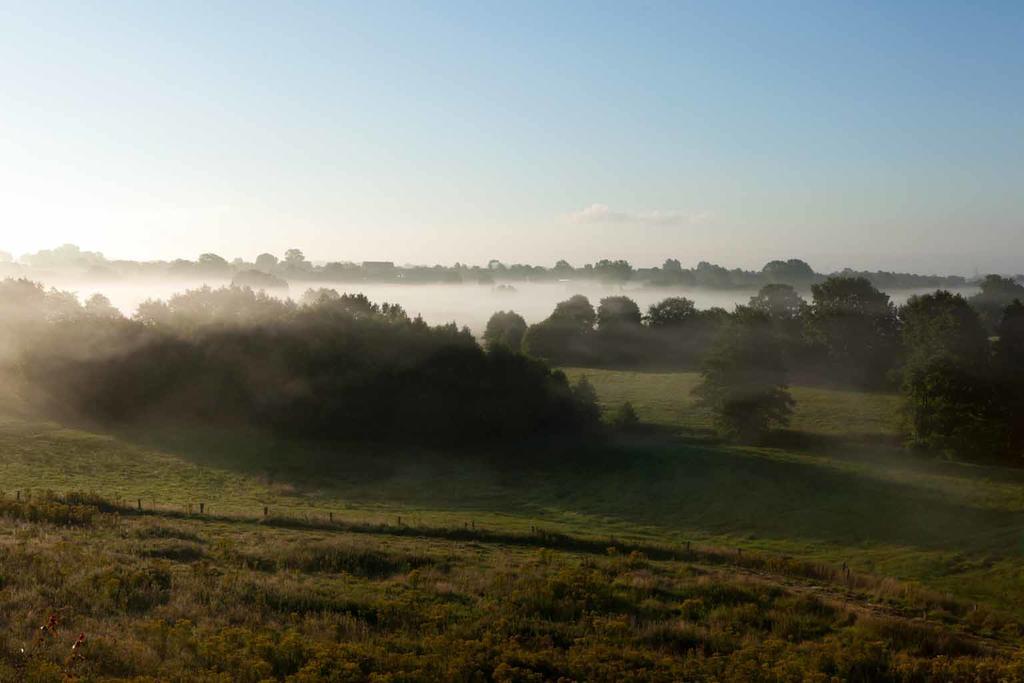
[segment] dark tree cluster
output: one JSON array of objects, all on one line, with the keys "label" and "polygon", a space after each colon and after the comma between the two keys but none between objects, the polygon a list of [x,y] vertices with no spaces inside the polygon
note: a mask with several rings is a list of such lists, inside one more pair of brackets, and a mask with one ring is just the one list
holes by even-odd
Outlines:
[{"label": "dark tree cluster", "polygon": [[672,296],[650,306],[644,314],[628,296],[613,296],[602,299],[596,309],[586,297],[578,295],[560,303],[547,319],[528,328],[523,343],[527,353],[561,365],[580,365],[691,369],[700,367],[712,346],[734,318],[751,310],[767,320],[780,344],[784,361],[801,380],[877,388],[894,383],[891,374],[899,363],[898,315],[888,296],[875,288],[866,279],[833,277],[812,286],[812,302],[806,302],[790,284],[767,284],[744,306],[731,313],[718,307],[699,311],[691,300]]},{"label": "dark tree cluster", "polygon": [[942,291],[912,298],[902,311],[906,363],[903,375],[909,436],[913,445],[967,459],[1018,464],[1024,453],[1024,305],[1018,299],[1004,307],[995,324],[995,338],[990,338],[987,323],[994,319],[993,311],[980,312],[961,296]]},{"label": "dark tree cluster", "polygon": [[944,290],[912,298],[899,309],[865,278],[833,276],[811,286],[811,302],[807,302],[788,284],[770,284],[732,313],[719,309],[699,311],[689,299],[672,297],[655,304],[643,315],[633,301],[620,295],[602,299],[596,309],[579,294],[557,305],[550,317],[528,328],[522,342],[525,352],[561,365],[701,369],[702,383],[696,392],[700,403],[711,411],[721,434],[750,441],[787,422],[793,403],[786,387],[790,381],[878,390],[902,388],[907,400],[907,432],[913,445],[963,458],[1018,463],[1024,452],[1024,287],[999,276],[986,277],[980,293],[968,299]]},{"label": "dark tree cluster", "polygon": [[411,319],[400,306],[373,303],[361,295],[339,295],[331,289],[311,292],[302,305],[281,301],[248,288],[197,289],[164,301],[145,302],[129,320],[95,299],[82,306],[74,297],[24,281],[0,282],[0,317],[8,371],[18,376],[23,398],[54,411],[111,423],[159,419],[254,425],[287,435],[314,439],[396,441],[444,445],[512,441],[557,434],[581,434],[597,424],[596,399],[590,386],[570,386],[564,374],[501,343],[484,352],[467,330],[451,325],[431,327],[419,318]]}]

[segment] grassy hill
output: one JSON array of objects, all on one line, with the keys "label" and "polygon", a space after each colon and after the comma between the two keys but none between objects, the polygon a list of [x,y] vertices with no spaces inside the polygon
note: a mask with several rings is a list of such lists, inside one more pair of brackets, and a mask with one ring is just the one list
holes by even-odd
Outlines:
[{"label": "grassy hill", "polygon": [[[85,632],[99,644],[77,674],[134,675],[160,659],[160,647],[188,653],[168,661],[165,678],[229,659],[228,680],[278,679],[316,661],[340,681],[342,665],[355,681],[371,670],[419,672],[419,678],[463,677],[476,667],[495,680],[542,680],[558,673],[579,678],[716,677],[744,681],[744,666],[769,661],[781,680],[803,680],[809,671],[852,671],[923,667],[925,654],[946,653],[973,672],[1011,667],[1024,613],[1022,545],[1024,477],[1019,471],[921,459],[895,446],[896,397],[799,388],[793,430],[777,447],[747,448],[718,443],[701,434],[708,422],[688,401],[694,375],[585,371],[610,409],[629,399],[652,429],[620,436],[610,447],[583,451],[437,453],[280,442],[254,433],[151,429],[107,433],[14,416],[0,420],[0,613],[6,615],[0,649],[7,667],[27,665],[17,657],[52,611],[61,609],[66,629]],[[47,503],[45,490],[94,492],[105,499],[89,522],[70,528],[59,501]],[[59,678],[70,643],[41,647],[32,665]],[[859,652],[843,665],[839,651]]]}]

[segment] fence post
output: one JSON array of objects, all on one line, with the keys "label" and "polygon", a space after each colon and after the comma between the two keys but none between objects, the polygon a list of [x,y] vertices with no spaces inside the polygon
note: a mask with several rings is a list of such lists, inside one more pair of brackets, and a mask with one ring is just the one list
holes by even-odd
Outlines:
[{"label": "fence post", "polygon": [[142,501],[140,497],[138,500],[137,498],[137,508],[140,512],[142,509]]},{"label": "fence post", "polygon": [[266,517],[268,516],[268,506],[264,506],[263,509],[263,516]]},{"label": "fence post", "polygon": [[334,521],[333,512],[329,512],[329,520],[332,524]]},{"label": "fence post", "polygon": [[21,498],[21,492],[19,489],[16,493],[16,500],[20,502]]},{"label": "fence post", "polygon": [[204,514],[205,504],[205,503],[200,502],[199,505],[200,515]]}]

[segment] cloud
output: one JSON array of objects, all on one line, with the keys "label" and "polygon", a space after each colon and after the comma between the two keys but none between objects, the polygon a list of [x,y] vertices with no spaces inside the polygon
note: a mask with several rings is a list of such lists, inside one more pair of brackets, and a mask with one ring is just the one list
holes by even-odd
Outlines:
[{"label": "cloud", "polygon": [[568,215],[569,222],[580,224],[613,224],[617,223],[672,226],[695,225],[706,223],[714,217],[710,211],[693,212],[657,210],[636,212],[614,210],[604,204],[596,203],[577,211],[573,212]]}]

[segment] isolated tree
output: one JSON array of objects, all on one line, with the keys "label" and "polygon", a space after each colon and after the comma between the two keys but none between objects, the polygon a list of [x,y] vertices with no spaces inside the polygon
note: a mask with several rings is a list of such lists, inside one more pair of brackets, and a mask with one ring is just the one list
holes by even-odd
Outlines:
[{"label": "isolated tree", "polygon": [[623,431],[631,431],[636,429],[639,425],[639,418],[632,404],[626,400],[615,412],[611,419],[611,424],[617,429]]},{"label": "isolated tree", "polygon": [[513,351],[521,351],[524,337],[527,329],[527,325],[523,317],[513,311],[498,311],[492,315],[487,324],[483,335],[483,339],[488,349],[494,349],[500,346]]},{"label": "isolated tree", "polygon": [[662,266],[662,270],[668,273],[678,273],[682,271],[681,262],[677,259],[669,258],[664,261]]},{"label": "isolated tree", "polygon": [[581,376],[572,387],[572,393],[574,400],[584,419],[588,423],[595,422],[599,419],[601,411],[597,391],[586,376]]},{"label": "isolated tree", "polygon": [[748,310],[732,321],[721,334],[706,360],[701,373],[702,381],[693,391],[699,405],[711,412],[716,428],[724,436],[746,442],[761,439],[771,428],[788,425],[794,402],[788,390],[786,370],[780,345],[766,316]]},{"label": "isolated tree", "polygon": [[303,265],[305,262],[305,256],[301,249],[295,248],[290,248],[285,253],[285,262],[291,265]]}]

